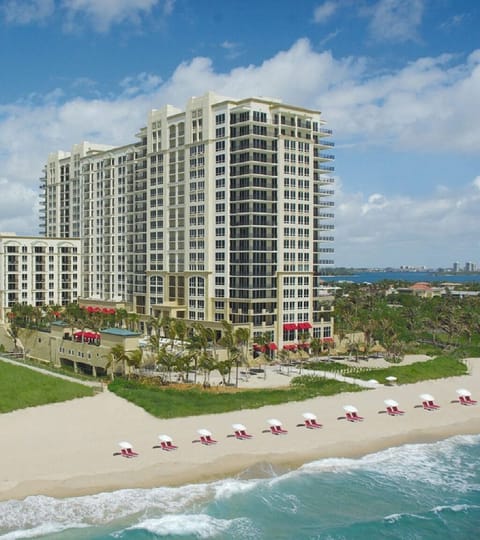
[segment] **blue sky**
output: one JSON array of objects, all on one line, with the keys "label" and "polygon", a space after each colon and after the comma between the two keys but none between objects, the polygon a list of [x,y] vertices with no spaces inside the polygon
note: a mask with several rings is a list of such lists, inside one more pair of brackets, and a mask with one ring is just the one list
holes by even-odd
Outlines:
[{"label": "blue sky", "polygon": [[145,124],[148,110],[169,103],[183,108],[188,97],[211,90],[230,97],[271,96],[292,104],[319,109],[334,132],[336,163],[336,266],[449,266],[455,261],[480,263],[480,2],[473,0],[304,0],[297,2],[280,0],[0,0],[0,194],[0,231],[38,234],[38,179],[49,152],[70,149],[72,144],[85,140],[108,144],[125,144]]}]

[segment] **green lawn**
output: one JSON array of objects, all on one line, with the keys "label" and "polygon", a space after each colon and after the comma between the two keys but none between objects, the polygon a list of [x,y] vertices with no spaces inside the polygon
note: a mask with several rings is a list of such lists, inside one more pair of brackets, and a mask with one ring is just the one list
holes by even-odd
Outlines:
[{"label": "green lawn", "polygon": [[[294,401],[300,401],[319,396],[325,396],[348,392],[366,390],[358,385],[352,385],[334,380],[313,376],[300,376],[294,378],[288,388],[280,389],[240,390],[234,388],[218,390],[214,389],[205,390],[200,387],[191,387],[185,388],[158,386],[152,382],[129,380],[118,378],[108,386],[111,391],[139,406],[158,418],[169,418],[219,413],[245,409],[253,409],[268,405],[274,405]],[[403,366],[397,365],[383,369],[361,369],[351,376],[365,380],[374,379],[383,382],[387,376],[396,376],[399,384],[407,384],[425,380],[458,376],[466,373],[467,369],[464,363],[451,357],[439,357],[431,360]],[[326,364],[332,369],[338,370],[343,364],[333,365]],[[318,368],[323,369],[323,363]]]},{"label": "green lawn", "polygon": [[6,363],[0,361],[0,413],[4,413],[19,409],[51,403],[61,402],[73,399],[78,397],[93,396],[93,389],[83,385],[63,380],[59,378],[42,374],[27,368],[13,365]]},{"label": "green lawn", "polygon": [[[467,367],[461,360],[448,356],[440,356],[429,360],[406,365],[396,364],[386,368],[380,368],[370,369],[366,367],[355,369],[348,367],[344,373],[350,376],[359,379],[366,380],[375,379],[382,383],[388,375],[397,377],[397,384],[409,384],[425,380],[429,380],[459,376],[467,373]],[[339,364],[334,366],[334,370],[339,371],[346,367]],[[317,365],[313,369],[324,369],[321,364]],[[353,370],[349,374],[348,370]]]},{"label": "green lawn", "polygon": [[108,386],[111,391],[143,408],[151,414],[159,418],[169,418],[219,413],[245,409],[253,409],[269,405],[275,405],[292,401],[300,401],[322,395],[331,395],[348,391],[359,391],[363,388],[333,380],[317,379],[317,384],[313,385],[308,382],[293,385],[289,388],[282,389],[240,390],[235,389],[225,390],[220,392],[215,390],[204,390],[198,387],[182,389],[156,386],[151,384],[117,378]]}]

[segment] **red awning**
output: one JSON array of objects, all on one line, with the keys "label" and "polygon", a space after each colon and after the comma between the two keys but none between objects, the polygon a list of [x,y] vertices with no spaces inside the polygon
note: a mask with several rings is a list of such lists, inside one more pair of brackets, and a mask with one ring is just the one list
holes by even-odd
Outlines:
[{"label": "red awning", "polygon": [[310,345],[309,343],[299,343],[298,346],[298,348],[305,349],[309,349]]},{"label": "red awning", "polygon": [[326,337],[322,339],[322,342],[332,342],[334,341],[333,337]]},{"label": "red awning", "polygon": [[297,329],[297,324],[293,323],[284,323],[283,328],[286,331],[292,331]]},{"label": "red awning", "polygon": [[283,350],[295,350],[297,349],[297,345],[295,344],[285,344],[283,348],[285,349]]},{"label": "red awning", "polygon": [[307,322],[301,322],[299,323],[298,324],[298,329],[301,330],[306,330],[312,328],[312,327],[311,323]]},{"label": "red awning", "polygon": [[276,344],[272,342],[272,344],[271,342],[268,346],[268,348],[271,350],[277,350],[278,348]]}]

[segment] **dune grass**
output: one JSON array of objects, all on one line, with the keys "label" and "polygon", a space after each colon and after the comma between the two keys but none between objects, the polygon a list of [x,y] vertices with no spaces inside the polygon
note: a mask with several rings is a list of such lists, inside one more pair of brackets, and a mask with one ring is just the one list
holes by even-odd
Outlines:
[{"label": "dune grass", "polygon": [[10,412],[19,409],[52,403],[62,402],[80,397],[92,396],[94,392],[92,388],[76,383],[67,381],[56,377],[45,375],[24,367],[13,365],[0,361],[0,413]]},{"label": "dune grass", "polygon": [[175,388],[169,387],[160,387],[152,383],[121,379],[117,378],[108,386],[111,391],[141,407],[151,414],[159,418],[170,418],[220,413],[244,409],[253,409],[269,405],[275,405],[292,401],[300,401],[322,395],[331,395],[347,391],[360,391],[364,388],[337,381],[317,378],[317,384],[311,385],[308,380],[304,383],[300,382],[286,389],[264,389],[240,390],[233,388],[219,390],[196,387]]}]

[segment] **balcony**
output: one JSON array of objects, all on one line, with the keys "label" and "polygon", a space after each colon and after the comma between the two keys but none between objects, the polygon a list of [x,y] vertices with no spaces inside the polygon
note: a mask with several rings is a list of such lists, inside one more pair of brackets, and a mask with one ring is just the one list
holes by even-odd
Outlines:
[{"label": "balcony", "polygon": [[314,157],[322,160],[329,161],[336,159],[334,158],[336,157],[332,154],[324,154],[318,151],[315,151],[314,153]]}]

